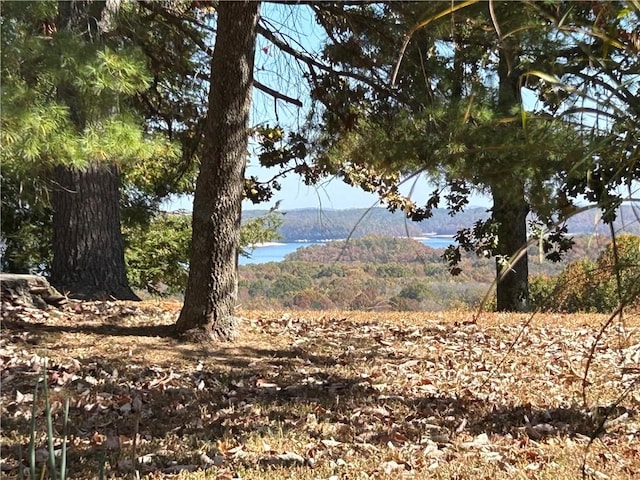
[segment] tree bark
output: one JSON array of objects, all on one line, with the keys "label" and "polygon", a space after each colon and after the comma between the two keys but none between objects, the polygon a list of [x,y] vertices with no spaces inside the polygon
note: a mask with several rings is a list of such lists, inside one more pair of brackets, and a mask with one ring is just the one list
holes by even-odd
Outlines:
[{"label": "tree bark", "polygon": [[50,285],[46,278],[37,275],[21,274],[12,274],[0,273],[0,288],[3,305],[5,301],[14,306],[21,306],[46,309],[48,305],[60,306],[66,303],[68,300],[52,287]]},{"label": "tree bark", "polygon": [[66,292],[83,299],[102,299],[111,297],[123,300],[139,300],[129,286],[125,270],[124,247],[120,225],[120,177],[116,165],[103,165],[93,163],[82,169],[76,169],[60,166],[54,170],[54,187],[52,195],[53,219],[53,256],[51,282],[59,291]]},{"label": "tree bark", "polygon": [[176,324],[176,332],[198,339],[232,340],[238,323],[234,313],[237,294],[237,260],[240,238],[240,219],[248,141],[248,125],[252,84],[259,2],[219,2],[217,35],[211,66],[211,84],[209,96],[209,110],[205,136],[205,147],[195,192],[192,219],[192,246],[189,275],[183,308]]},{"label": "tree bark", "polygon": [[[525,186],[522,179],[517,178],[517,171],[515,175],[492,182],[491,189],[493,200],[492,218],[498,226],[498,255],[496,259],[497,291],[497,311],[527,311],[529,307],[527,239],[526,217],[529,211],[529,206],[525,196]],[[499,48],[498,78],[499,76],[497,111],[506,118],[513,114],[512,109],[521,105],[521,97],[519,79],[516,68],[518,57],[514,46],[504,42]],[[511,159],[516,163],[521,159]]]},{"label": "tree bark", "polygon": [[[53,220],[53,256],[51,272],[51,283],[59,290],[84,299],[102,299],[111,297],[122,300],[139,300],[130,287],[127,280],[120,220],[120,178],[117,166],[113,163],[97,163],[89,159],[89,165],[81,169],[59,166],[53,170],[54,188],[52,194]],[[58,2],[58,30],[65,30],[84,37],[89,42],[99,41],[100,30],[104,29],[109,19],[105,19],[117,5],[115,1],[76,0]],[[86,125],[86,109],[81,100],[81,94],[70,82],[63,82],[57,86],[58,100],[69,108],[71,117],[78,131],[82,131]]]},{"label": "tree bark", "polygon": [[497,292],[497,310],[522,312],[528,310],[529,306],[528,283],[528,269],[526,217],[529,212],[529,207],[524,194],[524,187],[521,180],[514,178],[511,183],[492,186],[492,194],[494,205],[492,215],[498,226],[498,254],[496,258]]}]

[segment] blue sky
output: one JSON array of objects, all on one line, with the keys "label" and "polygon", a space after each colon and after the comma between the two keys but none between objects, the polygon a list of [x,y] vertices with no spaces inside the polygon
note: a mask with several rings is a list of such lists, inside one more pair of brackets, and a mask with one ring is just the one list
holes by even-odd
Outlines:
[{"label": "blue sky", "polygon": [[[310,94],[307,83],[302,77],[302,71],[297,64],[274,49],[266,40],[258,36],[257,51],[255,66],[255,77],[261,82],[291,97],[300,99],[306,105],[301,109],[274,99],[254,89],[254,95],[252,107],[252,122],[255,126],[259,124],[282,125],[286,130],[295,129],[303,125],[308,110]],[[342,209],[353,208],[367,208],[379,204],[377,195],[365,192],[358,188],[350,186],[337,179],[329,179],[314,187],[305,186],[295,173],[281,180],[282,190],[275,193],[272,202],[256,205],[248,201],[243,202],[243,210],[268,209],[280,200],[280,210],[288,210],[300,208]],[[289,41],[311,54],[319,51],[324,39],[324,32],[316,26],[312,11],[308,7],[296,6],[262,4],[262,16]],[[275,172],[259,166],[256,158],[252,155],[249,160],[246,172],[247,176],[255,175],[262,179],[271,178]],[[192,210],[192,197],[181,197],[168,202],[164,208],[171,210]],[[421,179],[415,190],[418,195],[424,191],[424,199],[434,188]],[[489,206],[491,201],[485,197],[476,196],[472,200],[472,205]],[[404,190],[408,194],[410,185]]]},{"label": "blue sky", "polygon": [[[304,68],[289,56],[284,54],[263,38],[258,35],[254,72],[257,80],[287,96],[298,99],[304,103],[302,108],[277,100],[254,88],[251,116],[251,125],[280,125],[287,131],[294,131],[302,127],[310,107],[310,94],[308,82],[303,78]],[[283,179],[279,179],[283,189],[275,193],[271,202],[255,205],[248,201],[243,202],[244,210],[267,209],[279,202],[281,211],[301,208],[343,209],[352,208],[367,208],[379,205],[377,195],[365,192],[358,188],[350,186],[337,179],[329,179],[316,186],[306,186],[297,175],[291,174]],[[319,52],[325,39],[324,31],[316,25],[311,8],[303,5],[284,5],[263,3],[261,13],[263,20],[269,29],[277,32],[293,46],[313,56]],[[250,145],[250,156],[246,171],[247,176],[256,176],[261,180],[267,180],[275,176],[276,170],[260,167],[254,152],[256,145]],[[423,202],[434,188],[426,179],[420,179],[414,188],[412,198],[418,203]],[[164,209],[192,211],[192,197],[182,197],[166,203]],[[522,89],[524,109],[534,110],[538,99],[533,92]],[[469,205],[490,208],[492,203],[488,196],[472,195]],[[408,195],[411,185],[407,185],[402,192]]]},{"label": "blue sky", "polygon": [[[304,105],[302,109],[273,98],[255,89],[252,105],[252,125],[279,124],[286,130],[295,130],[302,126],[310,103],[308,83],[302,77],[304,70],[293,60],[280,52],[264,39],[258,36],[255,75],[257,80],[290,97],[300,99]],[[275,193],[272,202],[256,205],[246,201],[242,209],[267,209],[279,201],[281,211],[301,208],[343,209],[350,208],[367,208],[378,204],[377,196],[345,184],[338,179],[330,179],[315,187],[310,187],[303,184],[297,175],[293,174],[281,180],[282,190]],[[311,55],[319,51],[324,39],[324,32],[316,24],[310,8],[302,5],[277,5],[265,3],[262,7],[262,15],[269,29],[276,31],[291,44]],[[247,176],[254,175],[263,181],[274,176],[274,171],[260,167],[254,154],[250,156],[246,172]],[[185,197],[167,202],[164,207],[169,210],[192,210],[192,197]],[[423,178],[414,189],[413,201],[421,203],[433,189]],[[523,88],[523,100],[526,110],[534,109],[537,99],[533,93]],[[489,197],[476,195],[470,198],[471,206],[491,207],[491,201]],[[402,192],[409,193],[409,185]]]},{"label": "blue sky", "polygon": [[[255,205],[248,201],[243,202],[243,210],[268,209],[280,200],[280,211],[304,208],[334,209],[365,208],[379,205],[377,195],[365,192],[358,188],[352,187],[337,179],[330,179],[315,187],[310,187],[303,184],[296,175],[292,175],[281,181],[282,187],[281,192],[276,192],[271,202]],[[185,197],[173,201],[165,207],[171,210],[183,209],[188,211],[192,211],[192,197]],[[484,196],[474,195],[471,199],[470,206],[480,206],[489,208],[491,204],[490,199]],[[269,172],[263,175],[268,170],[250,166],[246,169],[248,175],[256,174],[265,178],[273,174]],[[425,197],[434,189],[426,182],[421,182],[416,190],[417,195],[423,192]]]}]

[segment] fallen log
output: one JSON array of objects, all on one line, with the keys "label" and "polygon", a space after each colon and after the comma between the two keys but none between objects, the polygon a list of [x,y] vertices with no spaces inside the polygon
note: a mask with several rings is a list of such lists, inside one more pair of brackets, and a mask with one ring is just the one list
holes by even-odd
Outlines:
[{"label": "fallen log", "polygon": [[0,286],[2,301],[12,303],[10,304],[45,309],[49,304],[55,307],[59,307],[67,303],[67,298],[59,293],[56,289],[51,286],[46,278],[38,275],[20,274],[0,273]]}]

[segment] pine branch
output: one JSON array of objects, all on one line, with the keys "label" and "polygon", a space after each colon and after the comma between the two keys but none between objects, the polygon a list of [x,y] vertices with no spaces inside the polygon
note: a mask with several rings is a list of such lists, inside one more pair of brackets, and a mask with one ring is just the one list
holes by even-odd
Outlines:
[{"label": "pine branch", "polygon": [[[351,78],[366,84],[378,91],[382,93],[390,93],[380,85],[384,84],[359,73],[337,70],[294,48],[289,44],[276,36],[274,33],[258,23],[258,33],[282,51],[290,55],[296,59],[306,64],[312,76],[315,78],[314,67],[320,70],[340,76]],[[160,4],[150,1],[141,1],[140,5],[150,11],[161,16],[171,24],[177,28],[199,47],[201,51],[210,56],[214,53],[212,47],[206,45],[202,38],[198,37],[193,30],[186,28],[183,22],[184,18],[175,15],[163,8]],[[286,102],[302,108],[302,102],[298,99],[293,98],[279,92],[259,82],[254,80],[255,87],[267,94]]]},{"label": "pine branch", "polygon": [[201,49],[205,53],[211,56],[213,52],[212,48],[206,45],[202,38],[199,38],[197,34],[193,30],[185,28],[184,22],[187,18],[183,16],[176,16],[164,8],[163,8],[161,4],[151,1],[140,1],[139,3],[141,6],[149,11],[158,15],[165,19],[168,23],[176,27],[179,31],[183,33]]}]

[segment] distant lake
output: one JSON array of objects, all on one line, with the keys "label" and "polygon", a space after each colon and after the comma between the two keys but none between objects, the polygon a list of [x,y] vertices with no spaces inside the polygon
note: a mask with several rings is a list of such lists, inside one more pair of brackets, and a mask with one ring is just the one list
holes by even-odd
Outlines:
[{"label": "distant lake", "polygon": [[[286,243],[262,246],[255,248],[252,253],[250,258],[240,256],[239,261],[239,265],[258,264],[273,262],[279,262],[283,260],[286,255],[299,249],[313,245],[323,245],[325,242],[298,242],[294,243]],[[445,248],[449,245],[455,242],[453,237],[445,236],[430,237],[419,240],[425,245],[434,248]]]}]

